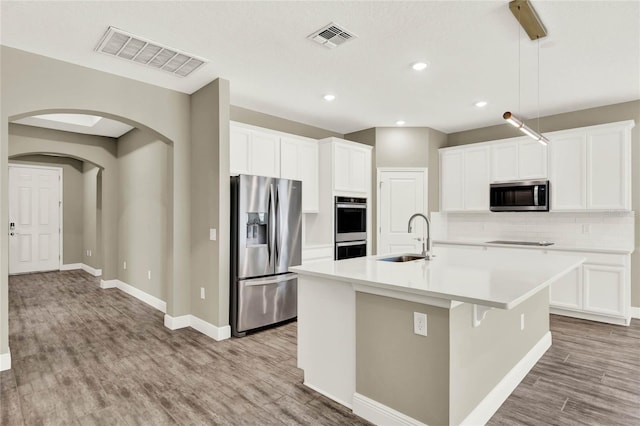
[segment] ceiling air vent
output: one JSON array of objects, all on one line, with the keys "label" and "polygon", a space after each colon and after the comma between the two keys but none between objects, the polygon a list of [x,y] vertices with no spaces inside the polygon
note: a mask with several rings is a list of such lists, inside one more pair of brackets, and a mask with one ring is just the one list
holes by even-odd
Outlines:
[{"label": "ceiling air vent", "polygon": [[348,41],[357,37],[355,34],[347,30],[332,22],[326,26],[308,36],[307,38],[332,49]]},{"label": "ceiling air vent", "polygon": [[178,76],[183,77],[187,76],[207,62],[206,60],[178,50],[161,45],[110,26],[95,49],[96,51],[123,59],[166,71]]}]

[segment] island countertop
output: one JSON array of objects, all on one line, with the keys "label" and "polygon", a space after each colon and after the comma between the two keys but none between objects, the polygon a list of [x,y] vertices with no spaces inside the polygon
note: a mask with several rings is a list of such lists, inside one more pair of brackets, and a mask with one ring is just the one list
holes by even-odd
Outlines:
[{"label": "island countertop", "polygon": [[504,309],[511,309],[564,275],[582,264],[586,258],[567,255],[534,253],[527,251],[508,253],[497,253],[461,248],[436,247],[432,252],[437,256],[431,260],[418,260],[400,263],[379,260],[393,255],[372,256],[336,261],[319,261],[289,268],[290,271],[303,275],[322,277],[369,287],[453,301],[469,303]]}]

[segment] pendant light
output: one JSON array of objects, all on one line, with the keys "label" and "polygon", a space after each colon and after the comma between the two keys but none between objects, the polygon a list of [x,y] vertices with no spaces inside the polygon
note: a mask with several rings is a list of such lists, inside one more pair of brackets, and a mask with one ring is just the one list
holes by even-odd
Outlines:
[{"label": "pendant light", "polygon": [[[503,114],[503,118],[510,124],[517,128],[523,133],[544,145],[548,144],[549,140],[539,132],[539,89],[540,85],[539,58],[539,39],[546,36],[546,30],[543,25],[533,7],[527,0],[514,0],[509,3],[509,8],[517,19],[520,26],[525,29],[531,40],[536,40],[538,44],[538,88],[538,131],[534,130],[525,124],[523,120],[512,113],[508,111]],[[520,36],[518,36],[518,96],[520,105]]]}]

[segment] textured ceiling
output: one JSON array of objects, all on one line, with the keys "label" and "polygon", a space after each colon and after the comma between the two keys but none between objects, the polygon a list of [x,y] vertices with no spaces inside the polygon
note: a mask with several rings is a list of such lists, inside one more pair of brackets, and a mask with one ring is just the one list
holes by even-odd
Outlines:
[{"label": "textured ceiling", "polygon": [[[148,2],[54,2],[1,2],[1,44],[187,93],[191,93],[219,76],[231,82],[232,104],[342,133],[373,127],[391,126],[402,118],[408,126],[427,126],[447,133],[502,123],[501,114],[508,109],[530,119],[538,115],[538,75],[540,79],[540,115],[547,115],[636,99],[640,99],[640,1],[539,1],[532,2],[550,34],[540,42],[540,73],[537,69],[538,45],[522,35],[506,1],[338,2]],[[184,79],[158,70],[95,53],[93,49],[110,25],[207,59],[211,62]],[[332,51],[306,39],[307,35],[333,21],[359,36]],[[430,68],[420,73],[411,70],[411,63],[420,60],[430,61]],[[321,98],[328,92],[336,94],[336,100],[329,104]],[[490,103],[483,110],[473,106],[480,99]],[[518,69],[522,88],[519,102]]]}]

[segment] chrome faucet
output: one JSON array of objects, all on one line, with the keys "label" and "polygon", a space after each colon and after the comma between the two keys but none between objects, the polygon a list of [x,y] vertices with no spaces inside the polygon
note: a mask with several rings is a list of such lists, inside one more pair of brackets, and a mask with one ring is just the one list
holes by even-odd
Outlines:
[{"label": "chrome faucet", "polygon": [[424,214],[420,213],[414,213],[410,218],[408,222],[408,233],[412,233],[412,227],[411,225],[414,218],[418,217],[422,217],[425,221],[427,226],[426,229],[426,241],[423,236],[423,240],[417,239],[422,242],[422,253],[426,260],[430,260],[432,256],[430,252],[431,252],[430,226],[430,221]]}]

